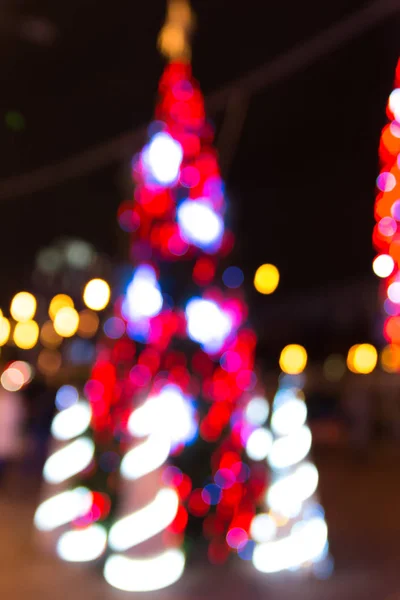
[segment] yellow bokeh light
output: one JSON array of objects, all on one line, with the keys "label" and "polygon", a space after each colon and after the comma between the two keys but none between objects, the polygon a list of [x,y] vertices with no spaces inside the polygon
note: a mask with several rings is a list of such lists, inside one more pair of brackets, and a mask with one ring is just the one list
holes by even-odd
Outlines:
[{"label": "yellow bokeh light", "polygon": [[110,293],[111,295],[110,287],[107,282],[101,279],[93,279],[87,283],[84,290],[83,297],[85,303],[88,308],[97,311],[103,310],[108,304],[110,299]]},{"label": "yellow bokeh light", "polygon": [[37,364],[38,370],[42,373],[47,376],[52,376],[56,374],[60,368],[62,363],[62,358],[60,352],[44,349],[39,353]]},{"label": "yellow bokeh light", "polygon": [[18,292],[14,297],[11,302],[10,311],[11,315],[16,321],[21,322],[25,322],[29,321],[34,317],[36,310],[37,304],[36,299],[31,293],[27,292]]},{"label": "yellow bokeh light", "polygon": [[350,371],[359,374],[369,374],[375,369],[378,358],[377,350],[373,345],[365,343],[363,344],[357,344],[351,347],[348,353],[347,360],[347,365]]},{"label": "yellow bokeh light", "polygon": [[262,264],[257,270],[255,274],[254,281],[254,285],[257,291],[262,294],[270,294],[274,292],[278,286],[280,278],[280,275],[277,267],[271,264]]},{"label": "yellow bokeh light", "polygon": [[57,334],[63,337],[71,337],[77,332],[79,324],[79,315],[75,309],[69,306],[66,306],[57,311],[54,321],[54,328]]},{"label": "yellow bokeh light", "polygon": [[380,359],[382,367],[386,372],[393,373],[400,372],[400,346],[393,344],[384,347],[381,352]]},{"label": "yellow bokeh light", "polygon": [[49,308],[49,315],[53,322],[58,311],[65,307],[69,307],[74,308],[74,303],[71,297],[67,295],[63,294],[59,294],[54,296],[50,303]]},{"label": "yellow bokeh light", "polygon": [[0,346],[2,346],[6,344],[9,339],[11,328],[10,322],[6,317],[2,316],[0,319]]},{"label": "yellow bokeh light", "polygon": [[33,348],[36,344],[38,340],[39,334],[39,327],[37,323],[32,320],[24,322],[20,322],[16,324],[13,334],[13,340],[17,347],[24,349],[29,349]]},{"label": "yellow bokeh light", "polygon": [[78,333],[81,337],[85,338],[89,338],[93,337],[96,333],[99,326],[99,319],[98,315],[94,312],[88,309],[89,310],[84,310],[79,313],[80,318],[79,323]]},{"label": "yellow bokeh light", "polygon": [[58,347],[62,342],[63,338],[55,331],[52,321],[49,320],[44,323],[41,329],[40,336],[40,340],[43,345],[47,348],[53,349]]},{"label": "yellow bokeh light", "polygon": [[307,353],[304,347],[300,345],[294,344],[290,344],[285,347],[282,351],[280,356],[279,363],[281,370],[286,373],[292,375],[296,375],[301,373],[305,369],[307,362]]}]

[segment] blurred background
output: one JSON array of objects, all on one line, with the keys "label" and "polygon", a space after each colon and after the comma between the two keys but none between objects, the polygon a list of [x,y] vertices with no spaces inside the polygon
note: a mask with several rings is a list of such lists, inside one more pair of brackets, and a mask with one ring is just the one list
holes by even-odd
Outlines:
[{"label": "blurred background", "polygon": [[[197,597],[314,599],[352,598],[384,600],[400,599],[399,532],[400,380],[384,335],[385,314],[373,268],[373,211],[379,167],[378,148],[399,55],[400,4],[399,0],[265,3],[258,0],[230,4],[221,0],[192,0],[198,26],[193,41],[193,72],[201,83],[213,124],[229,201],[227,221],[237,237],[231,259],[243,279],[251,322],[258,336],[257,358],[270,395],[274,393],[282,368],[281,351],[288,343],[304,346],[309,360],[302,379],[314,441],[313,454],[320,473],[319,493],[326,512],[335,571],[329,579],[264,578],[240,564],[212,568],[201,562],[174,591],[163,592],[179,598]],[[0,329],[0,557],[0,592],[8,599],[70,597],[72,588],[77,599],[120,597],[91,572],[74,569],[41,554],[31,539],[33,513],[39,499],[42,467],[47,455],[56,388],[70,380],[84,383],[95,355],[95,343],[100,335],[113,336],[108,291],[129,281],[129,248],[124,203],[132,198],[131,158],[140,148],[153,113],[158,81],[164,65],[155,43],[166,13],[164,1],[103,3],[85,0],[56,3],[44,0],[0,1],[0,307],[9,324]],[[20,328],[17,308],[28,313],[34,301],[36,328]],[[73,310],[58,327],[48,309],[58,297],[59,307]],[[105,285],[91,293],[87,283],[100,281]],[[24,289],[33,296],[15,298]]]}]

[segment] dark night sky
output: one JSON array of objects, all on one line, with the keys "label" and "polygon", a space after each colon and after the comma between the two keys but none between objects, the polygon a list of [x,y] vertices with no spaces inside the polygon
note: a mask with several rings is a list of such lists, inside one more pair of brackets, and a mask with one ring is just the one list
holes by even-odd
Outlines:
[{"label": "dark night sky", "polygon": [[[399,52],[399,18],[391,18],[295,75],[252,96],[243,132],[227,181],[231,204],[231,215],[238,241],[233,259],[244,268],[249,288],[255,267],[264,262],[275,262],[282,272],[282,283],[274,302],[312,287],[366,276],[370,273],[372,216],[379,135],[385,120],[385,104],[393,82],[394,69]],[[66,157],[150,120],[162,64],[154,44],[164,16],[164,1],[138,2],[123,0],[113,4],[91,0],[72,0],[68,3],[40,0],[9,2],[0,4],[10,24],[0,35],[0,180]],[[206,94],[275,57],[368,3],[350,0],[267,3],[257,0],[236,3],[219,0],[198,0],[192,4],[198,16],[198,29],[194,44],[194,71]],[[60,234],[83,236],[103,251],[115,255],[119,245],[114,213],[124,194],[122,163],[113,165],[41,192],[2,202],[0,209],[0,306],[5,306],[13,292],[27,286],[34,253]],[[18,25],[29,14],[48,18],[56,26],[57,36],[51,47],[41,47],[18,39]],[[14,133],[5,126],[4,115],[11,109],[20,110],[27,123],[24,132]],[[251,295],[255,307],[263,309],[263,299]],[[218,124],[221,115],[212,115]]]}]

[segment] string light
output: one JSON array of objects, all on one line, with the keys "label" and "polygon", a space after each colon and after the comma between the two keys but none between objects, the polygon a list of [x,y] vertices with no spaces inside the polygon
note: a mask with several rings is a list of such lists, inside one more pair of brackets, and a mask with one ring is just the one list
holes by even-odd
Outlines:
[{"label": "string light", "polygon": [[10,321],[5,317],[3,315],[0,319],[0,347],[5,345],[8,341],[10,336],[11,328]]},{"label": "string light", "polygon": [[257,270],[255,274],[254,281],[254,285],[256,289],[259,293],[267,295],[273,293],[277,289],[280,279],[280,275],[277,267],[271,264],[262,264]]},{"label": "string light", "polygon": [[109,302],[111,293],[110,286],[105,280],[101,279],[93,279],[86,284],[83,294],[83,299],[85,304],[88,308],[96,311],[100,311],[106,308]]},{"label": "string light", "polygon": [[57,334],[63,337],[71,337],[77,332],[79,325],[79,315],[75,309],[66,305],[65,307],[59,309],[56,314],[54,320],[54,328]]},{"label": "string light", "polygon": [[13,334],[13,340],[17,347],[27,350],[33,348],[36,344],[38,340],[39,336],[39,327],[37,323],[32,320],[22,322],[18,322],[15,327]]},{"label": "string light", "polygon": [[358,344],[351,347],[348,353],[347,360],[347,366],[352,372],[362,374],[369,374],[375,369],[378,358],[378,354],[376,348],[370,344]]},{"label": "string light", "polygon": [[51,301],[49,307],[49,315],[53,322],[55,318],[58,311],[65,307],[69,307],[73,308],[74,304],[73,300],[68,295],[62,294],[57,294]]},{"label": "string light", "polygon": [[300,345],[296,344],[290,344],[283,349],[280,356],[279,363],[281,369],[284,372],[291,375],[296,375],[301,373],[305,369],[307,362],[307,353],[304,347]]},{"label": "string light", "polygon": [[20,292],[15,295],[11,302],[10,311],[11,315],[16,321],[23,322],[30,321],[34,317],[36,310],[37,304],[36,299],[31,293],[27,292]]}]

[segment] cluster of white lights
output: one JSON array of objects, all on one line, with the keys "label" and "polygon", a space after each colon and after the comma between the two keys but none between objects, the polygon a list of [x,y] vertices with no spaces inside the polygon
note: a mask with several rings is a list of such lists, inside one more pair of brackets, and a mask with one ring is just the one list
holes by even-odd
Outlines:
[{"label": "cluster of white lights", "polygon": [[247,405],[245,410],[245,414],[247,422],[253,425],[257,426],[261,426],[267,421],[269,414],[269,406],[268,402],[265,398],[257,396],[251,399]]},{"label": "cluster of white lights", "polygon": [[216,251],[220,246],[224,230],[223,220],[220,215],[215,212],[206,199],[191,200],[189,199],[181,203],[177,211],[177,218],[182,238],[187,242],[203,249]]},{"label": "cluster of white lights", "polygon": [[160,435],[157,433],[151,435],[143,442],[126,453],[121,463],[120,470],[123,477],[129,480],[136,480],[153,471],[162,465],[167,459],[171,450],[171,442],[167,434],[163,435],[160,431]]},{"label": "cluster of white lights", "polygon": [[107,533],[105,528],[98,524],[93,524],[83,529],[68,531],[62,534],[59,539],[57,545],[57,553],[60,558],[69,562],[84,562],[93,561],[100,557],[105,552],[107,541]]},{"label": "cluster of white lights", "polygon": [[109,537],[109,544],[113,551],[124,551],[140,544],[166,529],[172,522],[176,516],[179,505],[179,499],[175,490],[167,488],[160,490],[154,500],[143,508],[128,516],[121,519],[114,524],[110,530]]},{"label": "cluster of white lights", "polygon": [[[321,560],[327,553],[327,526],[322,516],[305,517],[304,505],[311,502],[318,485],[318,471],[311,462],[303,462],[310,450],[312,439],[311,432],[306,424],[307,412],[306,406],[299,389],[281,388],[275,396],[271,418],[271,430],[274,437],[267,458],[273,473],[273,481],[265,494],[265,504],[272,513],[257,515],[252,521],[250,531],[252,539],[256,542],[252,559],[255,569],[265,573],[273,573],[287,569],[294,570]],[[279,529],[287,524],[286,530],[283,535]]]},{"label": "cluster of white lights", "polygon": [[144,165],[149,176],[153,180],[158,184],[165,186],[173,185],[176,181],[178,177],[183,157],[183,151],[181,145],[167,133],[163,132],[159,132],[153,136],[147,147],[143,150],[142,157]]},{"label": "cluster of white lights", "polygon": [[265,573],[272,573],[281,571],[287,569],[297,569],[310,562],[316,562],[325,556],[327,545],[327,527],[325,521],[321,518],[314,518],[294,525],[289,535],[283,538],[255,545],[253,557],[253,563],[256,569]]},{"label": "cluster of white lights", "polygon": [[84,433],[88,428],[90,424],[92,414],[90,405],[87,402],[81,401],[62,411],[57,414],[52,421],[51,430],[52,435],[57,439],[61,441],[65,441],[70,440]]},{"label": "cluster of white lights", "polygon": [[261,461],[267,457],[272,447],[273,442],[273,438],[271,432],[265,428],[261,427],[254,430],[250,435],[247,440],[246,445],[246,452],[250,459],[257,461]]},{"label": "cluster of white lights", "polygon": [[185,557],[182,551],[178,549],[170,549],[157,556],[146,559],[131,559],[121,555],[113,555],[107,559],[104,570],[104,575],[107,582],[112,586],[123,591],[134,592],[145,592],[158,590],[169,586],[176,582],[182,576],[185,565]]},{"label": "cluster of white lights", "polygon": [[[92,463],[95,451],[94,441],[83,434],[88,430],[92,415],[90,404],[84,400],[80,400],[77,389],[71,386],[62,386],[58,391],[56,397],[56,405],[59,410],[53,419],[51,426],[52,437],[57,441],[57,449],[47,458],[43,470],[44,481],[55,486],[67,486],[72,478],[87,469]],[[89,513],[93,503],[93,495],[87,488],[82,487],[60,492],[58,487],[58,492],[41,503],[35,512],[34,521],[36,528],[45,532],[50,532],[69,524]],[[104,553],[107,541],[107,533],[105,528],[98,524],[92,524],[81,529],[71,529],[60,533],[57,542],[56,551],[61,559],[72,562],[83,562],[96,560]]]},{"label": "cluster of white lights", "polygon": [[161,311],[163,304],[163,299],[154,269],[150,266],[146,265],[142,265],[136,269],[132,280],[128,286],[123,306],[123,312],[127,319],[131,321],[138,321],[142,319],[150,318],[156,316]]},{"label": "cluster of white lights", "polygon": [[92,496],[89,490],[83,487],[80,487],[73,490],[62,492],[46,500],[39,505],[35,513],[34,520],[35,526],[42,531],[51,531],[76,519],[88,513],[92,505]]},{"label": "cluster of white lights", "polygon": [[[184,552],[177,549],[169,549],[149,558],[132,559],[120,554],[140,545],[168,528],[175,518],[179,507],[179,496],[173,488],[162,488],[149,503],[132,513],[117,520],[110,529],[109,538],[109,546],[113,553],[106,560],[104,574],[106,581],[115,588],[132,592],[151,591],[167,587],[179,579],[183,573],[185,562]],[[177,445],[190,441],[196,435],[197,427],[191,399],[186,397],[177,385],[166,385],[157,395],[151,396],[142,405],[133,411],[128,421],[128,430],[136,438],[145,440],[136,445],[126,454],[121,463],[121,475],[126,479],[135,481],[137,486],[146,485],[139,480],[163,466],[167,460],[172,448]]]},{"label": "cluster of white lights", "polygon": [[[172,385],[168,385],[163,388],[159,394],[148,398],[145,403],[133,412],[130,417],[128,423],[128,428],[131,434],[137,437],[145,437],[156,433],[160,441],[164,440],[167,433],[171,445],[175,446],[192,440],[195,435],[197,430],[197,426],[195,418],[195,412],[190,399],[184,396],[178,386]],[[156,453],[160,451],[156,447],[155,440],[150,442],[148,448],[154,448]]]},{"label": "cluster of white lights", "polygon": [[46,460],[43,471],[44,478],[48,483],[55,484],[62,483],[87,468],[90,464],[93,458],[95,449],[93,441],[89,438],[85,437],[81,437],[73,441],[61,449],[56,451]]},{"label": "cluster of white lights", "polygon": [[188,302],[186,307],[187,331],[190,338],[200,344],[206,352],[212,353],[217,352],[222,348],[232,330],[232,322],[230,317],[215,301],[199,298],[194,298]]},{"label": "cluster of white lights", "polygon": [[311,497],[316,491],[318,484],[318,472],[316,468],[313,464],[307,462],[299,465],[294,472],[279,479],[271,485],[267,492],[266,499],[268,506],[277,513],[289,518],[293,518],[299,515],[304,501]]}]

